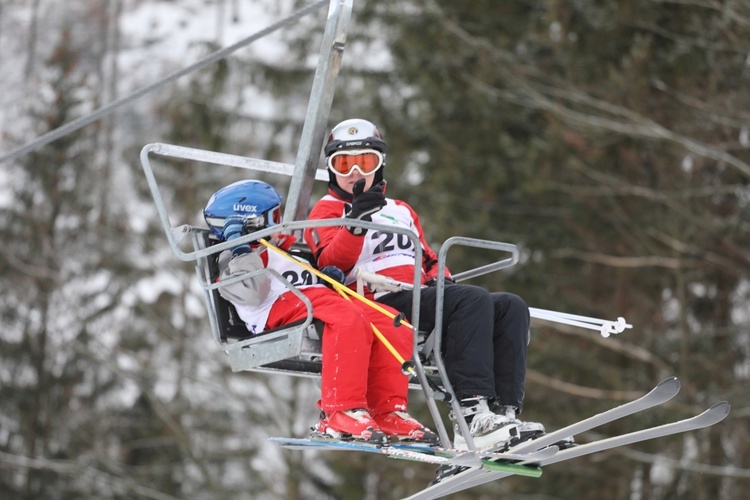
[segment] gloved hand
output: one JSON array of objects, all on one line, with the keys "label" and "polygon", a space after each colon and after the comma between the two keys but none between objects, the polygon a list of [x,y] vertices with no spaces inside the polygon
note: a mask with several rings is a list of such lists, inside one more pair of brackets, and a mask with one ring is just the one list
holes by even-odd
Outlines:
[{"label": "gloved hand", "polygon": [[[231,215],[227,217],[226,216],[223,228],[223,236],[226,241],[230,241],[238,238],[245,234],[244,217],[237,215]],[[235,256],[243,253],[247,253],[251,251],[249,244],[245,243],[232,248],[232,254]]]},{"label": "gloved hand", "polygon": [[[319,270],[323,274],[342,284],[345,284],[345,274],[338,267],[334,266],[326,266]],[[331,287],[330,283],[324,282],[327,286]]]},{"label": "gloved hand", "polygon": [[[383,191],[383,186],[382,182],[378,183],[371,187],[368,191],[364,192],[364,188],[366,183],[366,179],[359,179],[353,186],[353,198],[350,212],[347,215],[348,218],[357,219],[365,221],[371,221],[371,215],[379,210],[386,205],[386,200]],[[348,227],[349,231],[358,236],[365,233],[366,229],[359,227]]]},{"label": "gloved hand", "polygon": [[[429,287],[433,287],[437,286],[439,277],[435,277],[427,281],[426,284]],[[447,277],[442,278],[444,279],[445,286],[448,286],[456,284],[455,280],[453,278]]]},{"label": "gloved hand", "polygon": [[238,238],[242,236],[244,232],[244,218],[240,215],[231,215],[227,217],[226,216],[223,227],[223,231],[224,239],[228,241]]}]

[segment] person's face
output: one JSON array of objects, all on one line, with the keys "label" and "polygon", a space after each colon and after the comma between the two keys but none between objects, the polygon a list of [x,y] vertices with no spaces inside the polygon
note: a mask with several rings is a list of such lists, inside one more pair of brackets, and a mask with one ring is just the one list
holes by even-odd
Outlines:
[{"label": "person's face", "polygon": [[370,190],[374,182],[375,172],[365,175],[361,174],[358,169],[354,169],[349,176],[344,176],[336,174],[336,180],[341,189],[350,194],[353,194],[353,184],[360,179],[365,179],[366,181],[364,191]]}]

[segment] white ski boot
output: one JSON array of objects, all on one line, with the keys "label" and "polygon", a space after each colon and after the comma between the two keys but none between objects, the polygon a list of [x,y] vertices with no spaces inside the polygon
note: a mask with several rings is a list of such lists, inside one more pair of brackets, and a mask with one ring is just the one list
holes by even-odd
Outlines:
[{"label": "white ski boot", "polygon": [[[504,448],[513,440],[520,438],[519,424],[511,418],[493,413],[489,408],[487,397],[475,397],[461,400],[462,414],[466,419],[473,442],[477,450],[496,450]],[[448,416],[454,423],[454,445],[455,449],[467,450],[468,446],[466,440],[462,434],[455,415],[452,411]]]},{"label": "white ski boot", "polygon": [[518,425],[519,436],[517,440],[513,440],[512,444],[514,445],[531,439],[535,439],[545,434],[545,430],[544,425],[538,422],[524,421],[519,420],[516,416],[516,409],[514,406],[493,404],[492,409],[496,414],[505,416]]}]

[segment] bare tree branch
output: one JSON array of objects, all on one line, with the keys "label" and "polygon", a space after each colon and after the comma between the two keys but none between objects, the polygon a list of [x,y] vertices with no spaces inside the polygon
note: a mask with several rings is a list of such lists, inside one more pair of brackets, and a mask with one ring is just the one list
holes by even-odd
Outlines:
[{"label": "bare tree branch", "polygon": [[597,253],[582,252],[578,249],[568,248],[561,248],[550,252],[549,256],[553,258],[574,258],[582,261],[603,264],[611,267],[628,268],[639,268],[656,267],[674,269],[690,267],[689,262],[682,259],[677,259],[669,257],[656,256],[625,257],[608,255]]},{"label": "bare tree branch", "polygon": [[736,4],[748,6],[741,0],[738,2],[721,2],[713,0],[650,0],[655,3],[660,3],[682,5],[703,7],[709,9],[720,12],[725,16],[740,25],[750,27],[750,16],[745,16],[737,12],[734,7]]},{"label": "bare tree branch", "polygon": [[570,395],[592,399],[605,400],[618,400],[625,401],[634,399],[643,396],[642,392],[613,390],[613,391],[585,387],[569,383],[544,375],[538,371],[529,369],[527,372],[527,379],[556,391],[565,393]]},{"label": "bare tree branch", "polygon": [[[650,351],[639,346],[612,337],[606,338],[602,337],[597,333],[593,334],[589,331],[580,328],[558,323],[554,323],[553,329],[558,333],[584,338],[588,341],[598,346],[616,353],[621,354],[640,362],[652,365],[665,374],[671,373],[672,369],[668,363],[656,356]],[[546,321],[538,319],[534,319],[535,324],[537,322],[547,323]]]}]

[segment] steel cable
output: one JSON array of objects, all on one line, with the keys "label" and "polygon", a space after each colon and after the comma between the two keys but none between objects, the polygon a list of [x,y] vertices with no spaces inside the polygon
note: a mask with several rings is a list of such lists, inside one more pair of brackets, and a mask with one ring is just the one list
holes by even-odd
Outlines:
[{"label": "steel cable", "polygon": [[55,129],[45,134],[4,156],[0,157],[0,163],[15,159],[71,133],[97,120],[123,106],[181,77],[226,57],[237,50],[279,29],[295,22],[301,18],[317,10],[330,0],[320,0],[295,12],[286,18],[230,46],[215,52],[192,65],[177,71],[151,85],[142,88],[124,97],[102,107],[85,116],[78,118]]}]

